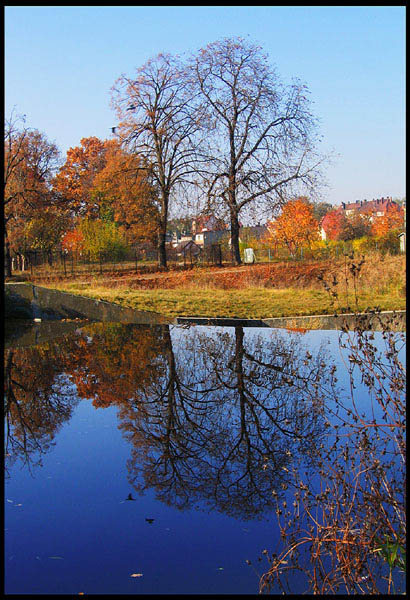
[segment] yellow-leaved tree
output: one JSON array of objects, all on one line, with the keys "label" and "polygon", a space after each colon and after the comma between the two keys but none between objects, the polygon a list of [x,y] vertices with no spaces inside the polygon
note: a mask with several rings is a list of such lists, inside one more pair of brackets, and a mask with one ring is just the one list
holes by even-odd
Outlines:
[{"label": "yellow-leaved tree", "polygon": [[304,196],[290,201],[285,204],[279,217],[268,224],[268,240],[278,246],[282,246],[287,247],[292,256],[296,255],[297,250],[306,246],[310,248],[312,243],[319,239],[319,224],[313,213],[313,207]]}]

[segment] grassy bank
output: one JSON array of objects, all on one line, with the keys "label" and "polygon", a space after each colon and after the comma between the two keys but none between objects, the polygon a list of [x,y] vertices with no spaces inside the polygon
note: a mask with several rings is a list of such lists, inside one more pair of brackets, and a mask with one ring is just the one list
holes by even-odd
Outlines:
[{"label": "grassy bank", "polygon": [[[260,288],[251,288],[240,290],[202,289],[193,290],[173,289],[141,290],[114,289],[101,286],[89,288],[73,284],[66,286],[58,286],[59,289],[89,297],[116,303],[137,309],[157,312],[169,317],[186,316],[261,318],[322,314],[333,314],[335,309],[325,291],[310,289],[299,289],[293,288],[276,290]],[[377,306],[384,310],[397,310],[405,308],[405,298],[383,294],[375,294],[368,291],[359,294],[358,310],[363,311]],[[352,297],[351,307],[355,308]]]},{"label": "grassy bank", "polygon": [[254,318],[266,318],[321,314],[331,314],[348,310],[364,311],[377,308],[384,310],[405,310],[405,256],[373,256],[363,262],[355,259],[329,262],[274,265],[260,265],[222,269],[193,269],[182,272],[171,272],[146,275],[131,275],[121,278],[115,277],[95,278],[89,281],[47,281],[44,285],[77,294],[116,303],[136,309],[154,311],[170,317],[186,316]]}]

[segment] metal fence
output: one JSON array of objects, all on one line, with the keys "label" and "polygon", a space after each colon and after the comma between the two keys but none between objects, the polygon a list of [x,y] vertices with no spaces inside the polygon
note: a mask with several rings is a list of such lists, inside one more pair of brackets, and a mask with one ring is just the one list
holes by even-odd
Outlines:
[{"label": "metal fence", "polygon": [[[26,273],[36,277],[69,277],[85,275],[99,275],[117,273],[137,273],[152,272],[158,270],[158,256],[156,251],[139,250],[131,247],[126,253],[119,254],[101,253],[92,259],[79,253],[62,251],[30,251],[23,253],[11,252],[11,270],[12,274]],[[195,245],[191,245],[178,252],[171,246],[167,251],[167,263],[169,268],[189,268],[198,265],[220,265],[227,264],[232,261],[231,253],[223,253],[220,245],[216,245],[203,249]]]},{"label": "metal fence", "polygon": [[[137,248],[130,248],[120,256],[107,253],[100,253],[97,258],[91,259],[78,253],[62,251],[29,251],[24,254],[18,253],[12,253],[11,262],[12,275],[23,273],[29,274],[34,277],[59,277],[68,278],[91,275],[138,273],[146,273],[158,271],[158,259],[156,251],[141,250]],[[192,268],[198,266],[227,266],[235,264],[232,250],[225,245],[215,244],[205,247],[201,247],[194,243],[190,243],[181,248],[167,247],[167,264],[169,268],[174,269]],[[289,261],[323,260],[341,256],[345,253],[351,252],[352,246],[347,242],[342,247],[322,248],[312,251],[301,248],[292,255],[286,248],[271,249],[273,248],[254,249],[255,263],[267,263]],[[243,260],[243,249],[241,253]]]}]

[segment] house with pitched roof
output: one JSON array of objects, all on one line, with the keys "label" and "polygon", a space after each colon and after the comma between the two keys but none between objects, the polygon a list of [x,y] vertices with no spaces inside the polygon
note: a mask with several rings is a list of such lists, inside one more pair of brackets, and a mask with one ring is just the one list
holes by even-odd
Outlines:
[{"label": "house with pitched roof", "polygon": [[383,216],[398,205],[391,197],[381,198],[369,200],[359,200],[354,202],[342,203],[323,217],[320,223],[320,231],[321,239],[324,240],[328,239],[328,226],[331,220],[331,214],[340,213],[349,218],[359,215],[366,218],[371,222],[378,218]]},{"label": "house with pitched roof", "polygon": [[224,221],[212,215],[202,215],[192,220],[192,237],[196,244],[203,247],[206,247],[218,242],[228,232],[228,227]]}]

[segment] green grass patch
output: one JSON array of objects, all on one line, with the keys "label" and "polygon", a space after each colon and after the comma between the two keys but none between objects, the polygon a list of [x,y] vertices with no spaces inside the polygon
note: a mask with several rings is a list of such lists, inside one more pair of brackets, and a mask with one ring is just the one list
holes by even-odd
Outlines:
[{"label": "green grass patch", "polygon": [[262,318],[298,316],[321,314],[334,314],[335,310],[340,312],[349,306],[360,311],[378,307],[382,310],[405,310],[405,297],[389,292],[382,293],[366,290],[360,292],[357,305],[352,294],[347,303],[345,296],[334,305],[330,302],[329,295],[323,290],[301,288],[271,289],[252,287],[241,290],[203,289],[162,289],[148,290],[112,289],[101,286],[85,287],[72,284],[53,286],[57,289],[93,298],[116,303],[139,310],[153,311],[169,317],[184,316],[213,317]]}]

